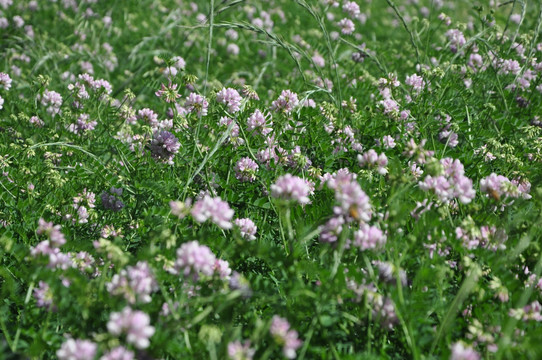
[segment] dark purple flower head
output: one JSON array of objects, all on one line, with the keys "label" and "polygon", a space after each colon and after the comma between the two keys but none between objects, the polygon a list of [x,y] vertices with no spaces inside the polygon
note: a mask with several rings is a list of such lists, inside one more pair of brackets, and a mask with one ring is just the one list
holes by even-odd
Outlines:
[{"label": "dark purple flower head", "polygon": [[173,158],[178,151],[180,147],[180,142],[172,133],[165,131],[156,132],[154,135],[150,145],[151,154],[153,158],[166,162],[173,165]]},{"label": "dark purple flower head", "polygon": [[114,211],[115,212],[120,211],[125,205],[119,198],[122,193],[122,188],[116,188],[112,187],[110,190],[110,193],[104,191],[101,195],[101,199],[102,205],[105,209]]}]

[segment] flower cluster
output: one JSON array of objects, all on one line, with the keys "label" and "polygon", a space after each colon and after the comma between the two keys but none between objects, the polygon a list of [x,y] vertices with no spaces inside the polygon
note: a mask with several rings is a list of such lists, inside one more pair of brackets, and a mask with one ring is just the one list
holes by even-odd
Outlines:
[{"label": "flower cluster", "polygon": [[445,158],[439,161],[442,168],[442,175],[435,176],[427,175],[423,181],[419,183],[420,188],[425,191],[434,191],[442,203],[447,203],[456,197],[461,203],[466,204],[470,203],[475,198],[475,192],[473,188],[472,181],[464,175],[464,169],[463,165],[459,160],[450,158]]},{"label": "flower cluster", "polygon": [[271,186],[271,195],[275,198],[287,201],[296,202],[300,204],[308,204],[310,201],[308,197],[310,195],[311,191],[310,187],[307,181],[299,177],[289,174],[281,176]]},{"label": "flower cluster", "polygon": [[116,295],[123,295],[124,297],[129,303],[134,304],[138,300],[143,303],[149,303],[151,300],[151,293],[158,290],[158,285],[148,263],[144,261],[140,261],[134,266],[129,266],[125,269],[121,270],[119,274],[114,275],[111,282],[107,283],[106,287],[109,293]]},{"label": "flower cluster", "polygon": [[302,341],[298,337],[297,331],[290,329],[290,325],[287,319],[285,319],[277,315],[275,315],[272,319],[270,328],[270,332],[277,344],[282,345],[283,347],[283,354],[286,358],[290,359],[294,359],[296,356],[296,350],[302,345]]},{"label": "flower cluster", "polygon": [[141,311],[133,311],[130,307],[126,307],[120,312],[111,312],[107,326],[108,331],[113,335],[118,336],[125,332],[126,336],[126,341],[139,349],[144,349],[150,346],[150,340],[156,329],[150,325],[150,319],[148,315]]},{"label": "flower cluster", "polygon": [[200,275],[211,277],[216,271],[221,279],[228,279],[231,273],[231,269],[226,261],[217,259],[214,253],[205,245],[200,245],[196,240],[182,244],[177,250],[177,257],[174,266],[174,272],[181,273],[186,277],[191,276],[194,280],[198,280]]},{"label": "flower cluster", "polygon": [[224,88],[217,93],[217,101],[227,106],[230,113],[236,113],[240,111],[240,109],[242,98],[239,93],[235,89],[231,88]]},{"label": "flower cluster", "polygon": [[152,157],[158,160],[166,162],[169,164],[173,164],[173,159],[176,153],[177,154],[179,150],[181,145],[178,139],[171,132],[165,131],[156,132],[149,146],[150,148]]},{"label": "flower cluster", "polygon": [[231,218],[233,218],[234,212],[229,206],[227,202],[223,201],[220,197],[213,198],[207,195],[206,195],[195,203],[191,210],[192,217],[198,222],[203,223],[209,219],[218,226],[224,229],[228,229],[232,228]]},{"label": "flower cluster", "polygon": [[244,157],[238,161],[235,167],[235,177],[239,180],[243,182],[253,182],[256,178],[256,173],[259,167],[255,161],[248,157]]}]

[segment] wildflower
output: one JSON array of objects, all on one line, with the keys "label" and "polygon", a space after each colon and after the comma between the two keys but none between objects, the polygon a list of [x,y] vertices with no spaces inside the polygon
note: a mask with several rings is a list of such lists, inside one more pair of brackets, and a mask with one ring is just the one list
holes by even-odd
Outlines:
[{"label": "wildflower", "polygon": [[151,156],[156,159],[166,162],[169,164],[173,164],[173,159],[175,155],[179,150],[181,145],[178,139],[171,133],[167,131],[163,130],[164,131],[156,132],[153,136],[153,138],[149,146],[151,151]]},{"label": "wildflower", "polygon": [[332,243],[337,242],[339,236],[342,231],[342,226],[345,222],[343,216],[337,216],[339,217],[334,217],[328,220],[325,225],[319,227],[320,233],[320,241],[325,242]]},{"label": "wildflower", "polygon": [[68,128],[69,131],[75,134],[81,135],[82,134],[88,131],[94,130],[97,124],[97,120],[90,120],[90,116],[87,114],[81,114],[77,119],[76,123],[74,124],[70,124]]},{"label": "wildflower", "polygon": [[110,190],[110,194],[104,191],[101,195],[101,199],[102,205],[105,209],[114,211],[115,212],[120,211],[124,207],[124,203],[118,198],[122,195],[122,188],[118,188],[112,187]]},{"label": "wildflower", "polygon": [[256,239],[257,226],[255,225],[253,221],[247,218],[242,218],[244,219],[236,219],[234,222],[235,224],[239,229],[243,238],[250,241]]},{"label": "wildflower", "polygon": [[177,90],[178,85],[176,84],[172,84],[170,81],[167,86],[162,83],[161,85],[161,89],[155,92],[155,96],[162,98],[168,103],[174,102],[179,98],[181,97]]},{"label": "wildflower", "polygon": [[295,108],[299,105],[299,102],[297,94],[289,90],[283,90],[280,95],[278,99],[272,102],[271,108],[273,111],[289,113]]},{"label": "wildflower", "polygon": [[122,346],[117,346],[111,350],[100,357],[100,360],[131,360],[135,359],[135,356],[133,352],[129,350]]},{"label": "wildflower", "polygon": [[139,349],[146,349],[150,344],[149,338],[153,335],[155,331],[154,327],[150,326],[150,319],[148,315],[141,311],[133,311],[130,307],[126,307],[120,312],[115,312],[111,313],[107,326],[109,332],[113,335],[119,336],[122,333],[126,333],[126,341]]},{"label": "wildflower", "polygon": [[188,112],[196,113],[198,117],[206,116],[208,112],[208,108],[209,104],[205,97],[195,93],[190,93],[185,102],[185,107]]},{"label": "wildflower", "polygon": [[335,191],[335,198],[339,205],[334,207],[334,213],[337,215],[342,215],[350,219],[354,219],[363,222],[369,221],[372,215],[370,201],[369,197],[366,194],[361,188],[359,184],[353,179],[349,181],[345,179],[344,183],[339,179]]},{"label": "wildflower", "polygon": [[252,295],[252,291],[250,287],[250,283],[248,281],[244,276],[239,273],[234,271],[232,275],[229,280],[229,285],[230,289],[235,290],[239,290],[244,298],[250,298]]},{"label": "wildflower", "polygon": [[250,341],[246,340],[243,344],[239,341],[230,342],[227,347],[228,355],[231,360],[252,360],[255,353],[255,349],[250,348]]},{"label": "wildflower", "polygon": [[149,264],[144,261],[140,261],[134,266],[129,266],[125,269],[121,270],[119,274],[114,275],[111,282],[107,283],[106,287],[109,293],[116,295],[123,295],[128,302],[132,304],[138,300],[144,303],[149,303],[151,300],[151,293],[158,290],[158,285],[151,271]]},{"label": "wildflower", "polygon": [[173,67],[174,67],[179,70],[184,70],[186,66],[186,62],[183,58],[179,56],[176,56],[172,58],[173,63]]},{"label": "wildflower", "polygon": [[200,245],[196,240],[182,244],[177,250],[177,258],[175,262],[175,270],[178,272],[182,272],[185,277],[191,275],[196,281],[200,274],[207,276],[212,276],[215,270],[216,257],[210,249],[204,245]]},{"label": "wildflower", "polygon": [[185,202],[179,201],[170,201],[169,206],[170,204],[170,209],[172,214],[176,216],[180,219],[182,219],[187,216],[190,212],[190,208],[192,201],[191,199],[187,199]]},{"label": "wildflower", "polygon": [[224,201],[219,197],[212,198],[207,195],[195,203],[191,211],[192,216],[197,222],[203,223],[209,219],[218,226],[224,229],[230,229],[232,226],[231,222],[234,212],[229,206],[227,202]]},{"label": "wildflower", "polygon": [[344,35],[351,35],[355,30],[355,26],[351,19],[345,18],[338,22],[338,25],[341,29],[341,33]]},{"label": "wildflower", "polygon": [[487,193],[496,200],[500,200],[501,196],[506,194],[507,189],[507,185],[511,184],[509,179],[504,176],[493,173],[487,177],[483,178],[480,182],[480,191]]},{"label": "wildflower", "polygon": [[54,91],[45,90],[43,95],[38,94],[38,99],[43,106],[47,106],[47,112],[52,115],[60,114],[60,108],[63,102],[62,97],[60,94]]},{"label": "wildflower", "polygon": [[388,160],[384,152],[379,155],[372,149],[369,150],[362,155],[360,153],[357,158],[361,167],[366,165],[370,167],[376,167],[379,174],[383,175],[387,174],[388,171],[386,167],[388,163]]},{"label": "wildflower", "polygon": [[447,37],[450,44],[450,49],[453,53],[457,53],[458,49],[465,45],[466,41],[464,35],[460,30],[456,29],[449,29],[445,34]]},{"label": "wildflower", "polygon": [[274,339],[276,343],[283,346],[283,354],[286,358],[290,359],[294,359],[296,356],[296,350],[302,345],[302,341],[298,337],[298,333],[294,330],[290,330],[290,326],[289,322],[285,319],[276,315],[273,316],[270,328],[270,332]]},{"label": "wildflower", "polygon": [[257,133],[263,136],[268,135],[272,130],[271,126],[273,125],[272,121],[268,121],[266,117],[259,109],[256,109],[252,115],[247,119],[247,130],[253,134]]},{"label": "wildflower", "polygon": [[[32,116],[29,120],[29,122],[37,127],[42,127],[46,124],[40,118],[36,116]],[[0,110],[1,108],[1,104],[0,105]],[[1,102],[1,99],[0,101]]]},{"label": "wildflower", "polygon": [[137,111],[137,117],[154,128],[158,125],[158,116],[155,112],[148,108],[145,108]]},{"label": "wildflower", "polygon": [[66,240],[64,236],[60,230],[62,226],[58,225],[53,225],[53,222],[47,222],[41,217],[38,222],[38,227],[37,231],[37,235],[46,234],[49,240],[50,240],[50,244],[54,247],[59,247],[65,244]]},{"label": "wildflower", "polygon": [[236,90],[232,88],[224,88],[217,93],[217,102],[227,105],[229,113],[235,113],[240,111],[240,107],[242,98]]},{"label": "wildflower", "polygon": [[8,74],[1,72],[0,73],[0,88],[3,88],[4,90],[9,91],[12,85],[12,80]]},{"label": "wildflower", "polygon": [[37,306],[46,308],[47,310],[51,310],[55,308],[53,304],[53,294],[51,290],[49,285],[45,282],[39,281],[38,287],[34,289],[34,298],[35,296]]},{"label": "wildflower", "polygon": [[414,93],[418,94],[423,90],[425,86],[425,82],[422,77],[417,75],[418,74],[412,74],[414,75],[407,76],[405,82],[405,84],[411,86],[413,89]]},{"label": "wildflower", "polygon": [[480,356],[472,347],[467,345],[462,342],[457,342],[453,344],[451,353],[450,360],[479,360]]},{"label": "wildflower", "polygon": [[361,12],[360,13],[360,8],[358,4],[356,2],[352,1],[346,1],[343,5],[342,10],[347,13],[348,13],[350,17],[355,18],[359,16]]},{"label": "wildflower", "polygon": [[391,330],[399,321],[395,310],[395,306],[392,300],[388,298],[383,299],[381,295],[377,295],[373,305],[373,317],[378,319],[383,327]]},{"label": "wildflower", "polygon": [[280,199],[288,201],[292,201],[297,202],[303,205],[309,203],[310,201],[308,197],[310,193],[310,188],[307,181],[301,178],[294,176],[290,174],[285,174],[287,175],[280,176],[272,186],[271,184],[271,196]]},{"label": "wildflower", "polygon": [[387,135],[382,138],[382,144],[386,149],[395,148],[396,144],[395,139],[392,137],[388,135]]},{"label": "wildflower", "polygon": [[370,226],[367,224],[362,224],[359,229],[354,234],[354,245],[358,247],[362,250],[373,249],[377,249],[381,248],[385,245],[386,241],[386,237],[381,230],[374,226]]},{"label": "wildflower", "polygon": [[253,182],[256,178],[256,173],[259,167],[257,163],[248,157],[244,157],[238,161],[235,167],[235,173],[236,173],[235,177],[239,180],[245,182]]},{"label": "wildflower", "polygon": [[69,339],[63,343],[61,347],[56,353],[59,360],[94,360],[97,350],[97,345],[89,340]]}]

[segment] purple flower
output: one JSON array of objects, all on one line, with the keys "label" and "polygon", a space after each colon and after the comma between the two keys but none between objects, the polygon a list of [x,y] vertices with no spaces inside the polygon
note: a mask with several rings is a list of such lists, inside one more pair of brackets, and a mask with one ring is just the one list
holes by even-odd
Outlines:
[{"label": "purple flower", "polygon": [[190,93],[185,102],[185,107],[188,112],[196,113],[198,117],[206,116],[208,112],[208,108],[209,104],[205,97],[195,93]]},{"label": "purple flower", "polygon": [[386,167],[388,163],[388,159],[384,153],[377,154],[375,150],[371,149],[366,152],[363,155],[359,154],[357,158],[360,165],[361,166],[376,167],[379,174],[383,175],[387,174],[388,171]]},{"label": "purple flower", "polygon": [[231,360],[252,360],[255,353],[255,349],[250,348],[250,341],[246,340],[243,344],[239,341],[230,342],[228,345],[228,355]]},{"label": "purple flower", "polygon": [[259,167],[255,161],[248,157],[244,157],[238,161],[235,167],[235,173],[236,173],[235,177],[239,180],[243,182],[253,182],[256,178],[256,173]]},{"label": "purple flower", "polygon": [[423,90],[425,86],[425,82],[422,77],[416,74],[412,74],[414,75],[407,76],[405,82],[405,84],[411,86],[413,89],[414,93],[418,94]]},{"label": "purple flower", "polygon": [[234,221],[235,225],[239,228],[242,237],[247,240],[251,241],[256,239],[257,226],[255,225],[253,221],[247,218],[242,218],[244,219],[237,219]]},{"label": "purple flower", "polygon": [[152,157],[159,160],[167,162],[169,164],[173,164],[173,159],[175,155],[179,150],[181,145],[178,139],[171,132],[165,131],[156,132],[154,135],[149,147],[150,147]]},{"label": "purple flower", "polygon": [[271,184],[271,195],[272,197],[288,201],[292,201],[297,202],[301,204],[308,204],[310,201],[308,197],[311,191],[308,182],[300,177],[294,176],[290,174],[285,174],[287,175],[280,176],[272,186]]},{"label": "purple flower", "polygon": [[54,225],[54,227],[52,222],[47,222],[41,217],[38,222],[38,227],[37,231],[37,235],[46,234],[50,241],[51,246],[55,247],[59,247],[65,244],[66,241],[64,236],[60,230],[62,226],[58,225]]},{"label": "purple flower", "polygon": [[369,221],[372,215],[371,208],[370,199],[355,180],[347,181],[347,180],[343,183],[339,181],[338,185],[335,191],[335,197],[339,205],[334,208],[335,215],[342,215],[351,219],[352,218],[359,221],[365,222]]},{"label": "purple flower", "polygon": [[197,222],[203,223],[209,219],[218,226],[224,229],[231,229],[232,225],[231,222],[234,212],[229,206],[227,202],[224,201],[219,197],[212,198],[206,194],[202,199],[198,200],[194,205],[191,211],[192,216]]},{"label": "purple flower", "polygon": [[101,199],[102,205],[105,209],[110,210],[117,212],[121,210],[125,206],[123,202],[119,198],[122,193],[122,188],[114,188],[113,186],[110,190],[110,194],[104,191],[101,195]]},{"label": "purple flower", "polygon": [[215,270],[216,257],[212,251],[205,245],[200,245],[196,240],[182,244],[177,250],[177,258],[175,262],[175,268],[177,272],[182,272],[184,276],[192,275],[192,276],[196,281],[200,273],[206,276],[212,276]]},{"label": "purple flower", "polygon": [[500,200],[502,195],[506,194],[506,187],[510,184],[510,180],[504,176],[493,173],[487,177],[483,178],[480,182],[480,191],[487,193],[496,200]]},{"label": "purple flower", "polygon": [[53,304],[53,294],[49,286],[46,282],[40,281],[38,287],[34,289],[34,298],[35,296],[37,306],[46,308],[48,310],[53,310],[56,308]]},{"label": "purple flower", "polygon": [[351,35],[355,30],[355,26],[351,19],[345,18],[341,20],[340,20],[337,25],[341,28],[341,31],[343,35]]},{"label": "purple flower", "polygon": [[113,335],[119,336],[122,333],[126,333],[126,341],[139,349],[146,349],[150,344],[149,338],[153,335],[155,331],[154,327],[150,326],[150,319],[148,315],[141,311],[133,311],[130,307],[126,307],[120,312],[115,312],[111,313],[107,326],[109,332]]},{"label": "purple flower", "polygon": [[9,91],[12,85],[12,80],[8,74],[1,72],[0,73],[0,87],[7,91]]},{"label": "purple flower", "polygon": [[161,89],[155,92],[155,96],[162,98],[168,103],[174,102],[179,98],[181,97],[177,90],[178,85],[173,83],[169,82],[167,86],[162,83],[161,85]]},{"label": "purple flower", "polygon": [[118,346],[103,355],[100,359],[101,360],[133,360],[135,357],[134,353],[131,351],[122,346]]},{"label": "purple flower", "polygon": [[324,226],[320,226],[320,241],[324,242],[333,243],[337,241],[339,236],[342,231],[342,226],[344,223],[344,219],[341,215],[337,217],[334,217],[328,220]]},{"label": "purple flower", "polygon": [[235,113],[240,111],[240,107],[242,98],[236,90],[232,88],[224,88],[217,93],[217,100],[218,102],[228,106],[228,111],[231,113]]},{"label": "purple flower", "polygon": [[386,241],[386,237],[380,229],[374,226],[370,226],[367,224],[362,224],[359,229],[354,234],[354,245],[358,247],[362,250],[373,249],[377,249],[381,248],[385,245]]},{"label": "purple flower", "polygon": [[259,109],[256,109],[252,115],[247,119],[247,130],[253,134],[259,134],[265,136],[269,134],[272,130],[271,125],[272,127],[272,121],[268,121],[266,117]]},{"label": "purple flower", "polygon": [[60,108],[62,104],[62,96],[58,93],[54,91],[45,90],[42,95],[38,94],[38,98],[43,106],[47,106],[47,112],[54,116],[60,112]]},{"label": "purple flower", "polygon": [[452,347],[452,351],[450,356],[450,360],[479,360],[480,356],[472,347],[467,345],[462,342],[456,342]]},{"label": "purple flower", "polygon": [[289,113],[295,108],[299,105],[299,102],[297,94],[289,90],[283,90],[280,95],[278,99],[272,102],[271,108],[273,111]]},{"label": "purple flower", "polygon": [[138,300],[144,303],[148,303],[151,302],[151,294],[159,289],[158,285],[148,263],[144,261],[140,261],[134,266],[128,266],[126,270],[121,270],[119,274],[114,275],[110,283],[105,284],[109,293],[116,295],[123,295],[128,302],[132,304]]},{"label": "purple flower", "polygon": [[283,354],[286,358],[290,359],[294,359],[296,356],[296,350],[301,346],[303,342],[298,338],[298,333],[294,330],[290,330],[290,326],[289,322],[285,319],[276,315],[273,316],[270,328],[270,332],[274,339],[276,343],[283,346]]},{"label": "purple flower", "polygon": [[59,360],[94,360],[97,350],[97,345],[89,340],[69,339],[63,343],[61,347],[56,353]]}]

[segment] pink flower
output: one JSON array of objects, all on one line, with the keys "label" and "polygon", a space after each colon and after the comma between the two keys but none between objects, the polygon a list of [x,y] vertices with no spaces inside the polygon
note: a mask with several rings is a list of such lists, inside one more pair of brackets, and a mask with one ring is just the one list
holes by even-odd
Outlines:
[{"label": "pink flower", "polygon": [[294,359],[296,356],[296,350],[301,346],[303,342],[298,338],[298,333],[294,330],[290,330],[290,326],[289,322],[285,319],[276,315],[272,317],[272,322],[270,328],[270,332],[273,337],[278,344],[283,346],[283,354],[286,358],[290,359]]},{"label": "pink flower", "polygon": [[61,347],[56,353],[59,360],[94,360],[97,350],[97,345],[89,340],[69,339],[63,343]]},{"label": "pink flower", "polygon": [[338,22],[338,25],[341,29],[342,34],[347,35],[351,35],[355,30],[355,26],[351,19],[345,18]]},{"label": "pink flower", "polygon": [[216,257],[212,251],[205,245],[201,245],[196,241],[192,241],[187,243],[182,244],[180,248],[177,249],[177,258],[175,262],[175,269],[182,272],[185,276],[192,275],[196,280],[200,274],[207,276],[212,276],[215,270]]},{"label": "pink flower", "polygon": [[235,167],[235,177],[239,180],[243,182],[253,182],[256,178],[256,173],[259,167],[255,161],[248,157],[244,157],[238,161]]},{"label": "pink flower", "polygon": [[452,347],[452,352],[450,358],[450,360],[479,360],[480,356],[472,347],[467,345],[462,342],[456,342]]},{"label": "pink flower", "polygon": [[242,98],[236,90],[232,88],[224,88],[217,93],[217,100],[218,102],[228,106],[228,111],[232,113],[240,112],[240,109]]},{"label": "pink flower", "polygon": [[257,226],[255,225],[253,221],[247,218],[242,218],[244,219],[237,219],[234,221],[235,225],[239,228],[242,237],[247,240],[251,241],[256,239]]},{"label": "pink flower", "polygon": [[271,184],[271,196],[275,198],[282,199],[288,201],[292,201],[297,202],[301,204],[308,204],[310,201],[308,197],[311,191],[309,186],[306,180],[290,174],[285,174],[287,175],[280,176],[272,186]]},{"label": "pink flower", "polygon": [[133,360],[135,357],[134,353],[131,351],[122,346],[118,346],[103,355],[100,359],[101,360]]},{"label": "pink flower", "polygon": [[246,340],[243,344],[239,341],[230,342],[228,345],[228,355],[231,360],[252,360],[255,353],[255,349],[250,348],[250,341]]},{"label": "pink flower", "polygon": [[299,106],[299,102],[297,94],[289,90],[283,90],[280,95],[278,99],[272,102],[271,108],[273,111],[280,112],[290,113],[295,107]]},{"label": "pink flower", "polygon": [[185,107],[187,111],[192,113],[196,113],[198,117],[206,116],[208,112],[208,107],[209,105],[207,99],[201,95],[191,92],[185,102]]},{"label": "pink flower", "polygon": [[362,250],[382,248],[386,242],[386,237],[381,230],[374,226],[370,226],[367,224],[362,224],[359,230],[354,233],[354,245],[358,247]]},{"label": "pink flower", "polygon": [[153,335],[155,331],[154,327],[150,326],[150,319],[148,315],[141,311],[133,311],[130,307],[126,307],[120,312],[115,312],[111,313],[107,326],[109,332],[113,335],[119,336],[122,332],[126,334],[126,341],[139,349],[146,349],[150,344],[149,338]]},{"label": "pink flower", "polygon": [[227,202],[224,201],[219,197],[212,198],[206,194],[202,199],[198,200],[194,205],[191,211],[192,216],[197,222],[203,223],[209,219],[218,226],[224,229],[231,229],[232,225],[231,222],[234,212],[229,206]]}]

